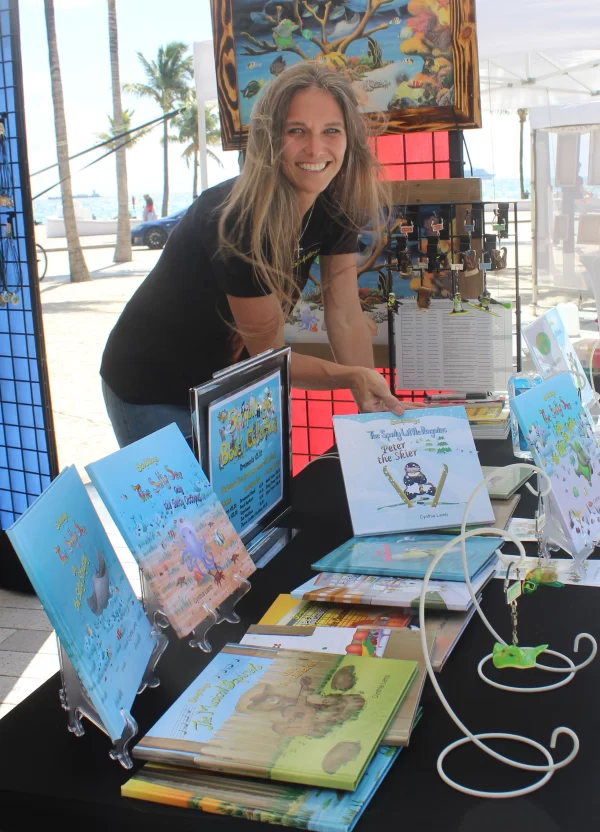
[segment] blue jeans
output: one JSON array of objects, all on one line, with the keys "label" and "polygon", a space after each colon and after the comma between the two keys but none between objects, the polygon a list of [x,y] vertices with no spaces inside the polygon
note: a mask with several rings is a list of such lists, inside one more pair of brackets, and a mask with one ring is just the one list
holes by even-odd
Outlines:
[{"label": "blue jeans", "polygon": [[177,405],[158,404],[146,405],[130,404],[120,399],[102,379],[102,390],[107,411],[118,443],[121,448],[130,444],[174,422],[177,424],[188,443],[192,448],[192,426],[189,406]]}]

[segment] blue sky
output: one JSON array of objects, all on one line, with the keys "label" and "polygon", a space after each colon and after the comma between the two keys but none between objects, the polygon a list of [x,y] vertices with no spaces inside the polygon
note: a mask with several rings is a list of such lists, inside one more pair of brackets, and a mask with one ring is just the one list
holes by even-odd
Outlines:
[{"label": "blue sky", "polygon": [[[95,142],[95,133],[108,129],[107,114],[112,112],[106,0],[55,0],[56,22],[67,122],[70,154],[86,148]],[[188,43],[212,38],[209,0],[117,0],[121,82],[145,81],[143,72],[136,55],[139,50],[148,58],[155,57],[159,46],[175,39]],[[56,154],[43,0],[21,0],[20,7],[26,114],[30,164],[32,172],[55,162]],[[518,120],[516,115],[504,116],[484,114],[484,129],[465,132],[473,164],[496,172],[497,177],[518,177]],[[158,129],[128,152],[128,170],[130,193],[141,194],[148,190],[158,201],[162,193],[162,149]],[[75,192],[88,192],[95,188],[102,195],[116,194],[114,158],[110,157],[82,173],[75,172],[95,156],[91,154],[71,164]],[[171,145],[170,150],[171,192],[191,192],[191,172],[180,157],[183,146]],[[140,124],[161,114],[155,104],[123,93],[123,106],[135,109],[134,123]],[[209,184],[214,184],[237,173],[237,153],[220,154],[226,165],[224,170],[209,162]],[[34,177],[32,184],[34,194],[58,180],[57,174],[51,172]]]},{"label": "blue sky", "polygon": [[[89,146],[95,142],[95,133],[108,129],[107,113],[112,113],[111,84],[108,44],[107,0],[55,0],[56,23],[67,123],[70,155]],[[212,38],[209,0],[117,0],[121,82],[143,82],[145,78],[136,54],[139,50],[148,58],[154,58],[160,45],[175,40],[191,43]],[[43,0],[21,0],[20,6],[26,116],[30,166],[32,172],[56,161],[55,138]],[[156,201],[162,193],[162,147],[158,140],[159,127],[127,153],[130,193],[152,192]],[[79,174],[74,172],[96,156],[92,153],[72,163],[74,190],[87,192],[94,188],[103,195],[116,193],[114,156]],[[171,191],[192,191],[192,173],[180,157],[183,147],[176,144],[170,147]],[[122,93],[123,106],[135,109],[134,124],[140,124],[161,114],[155,103]],[[222,172],[215,164],[210,165],[209,174],[211,185],[237,172],[237,152],[226,156],[226,171]],[[56,171],[34,177],[32,186],[34,194],[58,180]]]}]

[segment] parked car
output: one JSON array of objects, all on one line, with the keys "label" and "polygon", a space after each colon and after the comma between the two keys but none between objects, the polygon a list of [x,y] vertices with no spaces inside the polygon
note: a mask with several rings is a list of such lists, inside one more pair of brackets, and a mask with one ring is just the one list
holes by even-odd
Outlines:
[{"label": "parked car", "polygon": [[141,223],[131,228],[131,245],[144,245],[151,249],[159,249],[163,248],[171,232],[189,209],[185,208],[167,217],[160,218]]}]

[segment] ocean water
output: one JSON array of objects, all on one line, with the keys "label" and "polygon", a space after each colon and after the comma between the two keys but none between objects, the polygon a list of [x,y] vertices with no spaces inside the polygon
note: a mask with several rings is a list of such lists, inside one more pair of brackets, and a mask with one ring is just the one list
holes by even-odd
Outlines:
[{"label": "ocean water", "polygon": [[[482,184],[484,201],[508,201],[520,199],[519,179],[484,180]],[[109,219],[116,218],[118,210],[117,196],[102,196],[78,199],[82,205],[89,208],[96,219]],[[61,204],[60,199],[54,200],[44,197],[33,201],[35,221],[45,223],[46,217],[55,215]],[[172,193],[169,202],[169,213],[174,213],[190,205],[192,201],[190,193]],[[136,196],[136,218],[141,222],[142,211],[144,202],[142,195]],[[157,194],[154,205],[160,210],[161,195]],[[526,181],[526,189],[529,189],[529,182]]]},{"label": "ocean water", "polygon": [[[117,195],[107,196],[101,195],[93,198],[82,198],[77,200],[82,206],[90,209],[94,218],[99,219],[111,219],[116,218],[118,211]],[[36,221],[45,224],[46,217],[56,215],[61,206],[61,199],[54,200],[43,197],[33,201],[34,217]],[[189,206],[192,202],[191,193],[173,193],[169,200],[169,215]],[[141,223],[144,200],[142,195],[135,195],[136,209],[132,209],[130,195],[130,214],[133,223],[136,217]],[[162,195],[158,192],[154,198],[155,210],[160,211]]]}]

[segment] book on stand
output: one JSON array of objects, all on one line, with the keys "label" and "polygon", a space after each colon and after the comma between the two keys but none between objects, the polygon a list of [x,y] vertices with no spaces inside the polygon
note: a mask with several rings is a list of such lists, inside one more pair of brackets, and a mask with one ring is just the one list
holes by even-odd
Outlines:
[{"label": "book on stand", "polygon": [[[436,529],[460,523],[470,496],[483,477],[464,406],[411,410],[399,416],[389,413],[371,413],[355,415],[334,416],[333,421],[354,533],[358,536]],[[474,500],[469,517],[469,523],[493,523],[494,516],[487,492],[482,488]]]},{"label": "book on stand", "polygon": [[177,767],[148,763],[132,778],[121,787],[121,793],[124,797],[198,810],[205,813],[232,816],[318,832],[351,832],[401,750],[381,745],[376,751],[355,791],[351,792],[319,787],[315,788],[287,783],[227,776]]},{"label": "book on stand", "polygon": [[256,568],[210,485],[200,465],[177,426],[172,424],[86,467],[87,472],[126,543],[147,579],[160,607],[180,638],[186,636],[240,586],[235,576],[247,578]]},{"label": "book on stand", "polygon": [[28,576],[87,695],[113,741],[121,737],[124,726],[122,710],[129,712],[155,647],[150,624],[126,577],[75,466],[69,466],[57,477],[6,532]]},{"label": "book on stand", "polygon": [[570,374],[565,372],[536,385],[513,400],[512,404],[520,426],[531,451],[535,464],[547,473],[552,483],[552,490],[549,495],[550,515],[554,521],[558,520],[562,532],[573,555],[580,553],[594,543],[600,529],[600,467],[598,463],[598,448],[587,413],[584,409]]},{"label": "book on stand", "polygon": [[354,791],[417,673],[417,662],[383,658],[376,661],[370,658],[278,649],[271,649],[229,644],[221,651],[135,747],[132,753],[140,759],[185,765],[219,772]]}]

